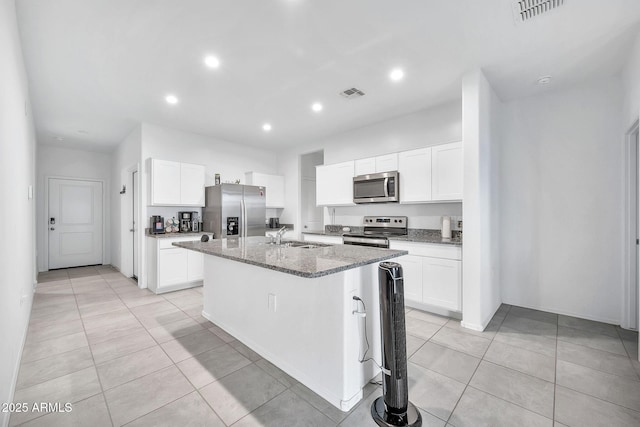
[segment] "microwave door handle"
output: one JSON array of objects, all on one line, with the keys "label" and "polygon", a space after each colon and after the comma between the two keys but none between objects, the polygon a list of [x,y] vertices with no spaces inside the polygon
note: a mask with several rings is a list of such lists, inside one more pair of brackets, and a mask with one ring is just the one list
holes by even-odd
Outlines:
[{"label": "microwave door handle", "polygon": [[389,183],[389,179],[388,177],[384,179],[384,189],[385,197],[389,197],[389,189],[388,185]]}]

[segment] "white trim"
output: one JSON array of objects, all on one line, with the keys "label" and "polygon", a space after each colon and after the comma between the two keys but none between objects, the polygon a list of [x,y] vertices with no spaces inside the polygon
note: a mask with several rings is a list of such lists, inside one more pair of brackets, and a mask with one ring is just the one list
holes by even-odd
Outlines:
[{"label": "white trim", "polygon": [[45,271],[49,271],[49,232],[48,234],[49,225],[48,221],[49,215],[49,183],[50,179],[72,180],[76,181],[95,182],[100,182],[102,186],[102,260],[101,264],[104,265],[107,254],[106,245],[107,204],[106,201],[106,196],[109,189],[108,188],[106,180],[102,179],[51,175],[44,175],[45,182],[44,183],[45,188],[44,201],[44,218],[40,218],[44,223],[43,250]]},{"label": "white trim", "polygon": [[554,314],[563,315],[573,317],[605,323],[613,325],[620,325],[620,319],[609,318],[605,317],[592,316],[587,314],[581,313],[576,313],[572,312],[551,307],[545,307],[534,305],[530,305],[512,302],[504,300],[503,304],[540,311],[546,312]]},{"label": "white trim", "polygon": [[[620,326],[626,329],[635,328],[639,327],[638,318],[640,314],[636,312],[637,301],[639,297],[637,290],[636,277],[636,269],[639,264],[637,260],[633,258],[640,253],[637,249],[635,234],[637,235],[636,224],[636,219],[632,219],[630,214],[633,209],[631,206],[632,201],[636,198],[636,194],[631,193],[638,187],[639,183],[635,181],[635,187],[633,183],[637,178],[635,169],[636,165],[640,165],[640,147],[635,146],[636,142],[634,139],[639,131],[639,123],[637,120],[626,133],[624,138],[625,166],[624,170],[625,182],[625,186],[624,191],[625,195],[624,226],[624,251],[623,261],[624,275],[621,304],[622,308]],[[636,211],[636,215],[640,215],[640,211]]]},{"label": "white trim", "polygon": [[[12,380],[10,385],[8,402],[13,402],[15,394],[20,367],[27,335],[28,329],[30,322],[31,309],[33,304],[33,294],[32,292],[31,305],[28,311],[29,314],[27,318],[25,323],[21,341],[20,349],[16,360],[16,364],[13,371],[13,375]],[[9,424],[11,413],[7,411],[0,420],[0,424],[3,426],[8,426]]]}]

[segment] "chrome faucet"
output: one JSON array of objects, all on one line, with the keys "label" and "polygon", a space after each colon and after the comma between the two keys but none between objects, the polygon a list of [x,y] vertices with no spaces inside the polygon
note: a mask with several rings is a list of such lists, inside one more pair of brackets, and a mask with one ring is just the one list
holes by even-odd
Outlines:
[{"label": "chrome faucet", "polygon": [[287,230],[286,226],[282,226],[276,233],[276,244],[279,245],[281,244],[282,236],[286,231]]}]

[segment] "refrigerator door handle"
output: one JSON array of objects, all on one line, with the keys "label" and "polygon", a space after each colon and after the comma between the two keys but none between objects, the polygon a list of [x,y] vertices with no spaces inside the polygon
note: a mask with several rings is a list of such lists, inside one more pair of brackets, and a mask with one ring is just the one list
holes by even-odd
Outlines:
[{"label": "refrigerator door handle", "polygon": [[241,205],[241,212],[240,225],[239,223],[240,229],[240,236],[244,238],[245,236],[246,238],[246,208],[244,199],[241,199],[240,203]]}]

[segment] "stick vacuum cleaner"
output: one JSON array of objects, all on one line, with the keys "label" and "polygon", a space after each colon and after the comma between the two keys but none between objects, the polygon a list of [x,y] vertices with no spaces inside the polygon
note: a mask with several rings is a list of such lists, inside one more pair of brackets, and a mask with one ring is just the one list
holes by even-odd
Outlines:
[{"label": "stick vacuum cleaner", "polygon": [[401,426],[422,427],[422,422],[421,414],[414,405],[408,401],[408,392],[406,338],[404,303],[404,288],[401,265],[393,262],[381,262],[379,266],[379,282],[382,347],[383,395],[375,400],[371,407],[371,415],[378,426],[386,427],[393,426]]}]

